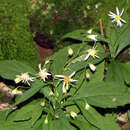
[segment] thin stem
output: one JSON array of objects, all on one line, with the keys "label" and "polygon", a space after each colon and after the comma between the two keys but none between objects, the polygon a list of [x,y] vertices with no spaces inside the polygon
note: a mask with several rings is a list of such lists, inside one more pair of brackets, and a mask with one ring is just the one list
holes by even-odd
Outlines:
[{"label": "thin stem", "polygon": [[[102,19],[99,20],[100,24],[100,28],[101,34],[104,38],[103,26],[102,21]],[[106,45],[103,43],[103,47],[105,52],[107,51]]]}]

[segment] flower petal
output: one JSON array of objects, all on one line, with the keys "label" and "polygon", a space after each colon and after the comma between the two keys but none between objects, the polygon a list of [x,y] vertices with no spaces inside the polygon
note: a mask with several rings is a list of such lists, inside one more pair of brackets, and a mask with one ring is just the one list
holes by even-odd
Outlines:
[{"label": "flower petal", "polygon": [[74,72],[68,77],[73,77],[75,74],[75,72]]},{"label": "flower petal", "polygon": [[116,7],[116,11],[117,15],[120,15],[118,7]]},{"label": "flower petal", "polygon": [[55,75],[55,78],[64,78],[64,75]]},{"label": "flower petal", "polygon": [[124,8],[123,8],[120,14],[120,18],[121,17],[124,11]]}]

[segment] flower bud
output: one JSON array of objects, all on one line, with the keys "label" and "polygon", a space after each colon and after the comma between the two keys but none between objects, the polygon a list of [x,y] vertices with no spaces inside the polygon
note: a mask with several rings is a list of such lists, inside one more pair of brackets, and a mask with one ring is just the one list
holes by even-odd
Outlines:
[{"label": "flower bud", "polygon": [[49,63],[49,60],[46,60],[45,63],[45,65]]},{"label": "flower bud", "polygon": [[96,66],[92,64],[89,64],[90,69],[93,71],[97,70],[96,69]]},{"label": "flower bud", "polygon": [[92,33],[92,29],[89,29],[88,32],[88,34],[91,34]]},{"label": "flower bud", "polygon": [[41,102],[40,104],[43,108],[45,106],[45,100]]},{"label": "flower bud", "polygon": [[45,124],[48,124],[48,117],[47,115],[44,121]]},{"label": "flower bud", "polygon": [[73,55],[73,51],[72,48],[68,48],[68,55],[71,56]]},{"label": "flower bud", "polygon": [[91,106],[87,103],[86,102],[85,108],[87,111],[90,107]]},{"label": "flower bud", "polygon": [[16,87],[12,92],[13,95],[22,95],[24,93],[22,91],[18,91],[18,89]]},{"label": "flower bud", "polygon": [[90,75],[87,71],[86,73],[86,78],[89,79],[90,79]]},{"label": "flower bud", "polygon": [[70,112],[71,117],[75,119],[77,117],[77,113],[76,113],[73,111]]},{"label": "flower bud", "polygon": [[50,89],[49,96],[54,96],[54,94],[52,90],[51,91]]}]

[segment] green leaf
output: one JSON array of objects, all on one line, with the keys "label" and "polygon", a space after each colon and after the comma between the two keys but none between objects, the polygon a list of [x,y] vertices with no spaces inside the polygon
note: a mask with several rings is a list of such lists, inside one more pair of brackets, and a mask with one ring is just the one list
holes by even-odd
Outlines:
[{"label": "green leaf", "polygon": [[25,91],[25,93],[19,97],[15,104],[13,105],[17,105],[27,100],[37,93],[40,89],[46,85],[47,84],[45,84],[42,82],[38,80],[36,80],[33,84],[32,82],[32,86],[29,90]]},{"label": "green leaf", "polygon": [[30,127],[30,121],[23,122],[19,122],[5,121],[7,122],[2,122],[0,126],[0,130],[20,130],[18,129],[23,130],[32,130],[34,129]]},{"label": "green leaf", "polygon": [[130,33],[130,25],[127,25],[120,34],[120,37],[119,35],[118,39],[116,43],[116,48],[117,46],[116,50],[115,55],[116,57],[123,49],[129,45],[130,45],[130,37],[129,39]]},{"label": "green leaf", "polygon": [[34,125],[34,124],[38,119],[41,115],[42,113],[43,108],[40,106],[40,101],[42,100],[35,100],[30,103],[24,106],[18,110],[16,110],[16,114],[13,119],[13,121],[25,121],[31,119],[30,127]]},{"label": "green leaf", "polygon": [[81,41],[85,39],[84,33],[85,34],[87,34],[87,30],[81,29],[77,29],[79,30],[76,30],[72,32],[70,32],[64,35],[63,38],[63,39],[67,38],[78,39],[76,40],[81,40]]},{"label": "green leaf", "polygon": [[92,105],[105,108],[113,108],[115,107],[124,105],[130,103],[130,95],[127,91],[127,90],[126,86],[125,86],[121,84],[121,85],[117,83],[113,82],[105,82],[102,81],[98,82],[93,82],[88,84],[86,83],[85,82],[79,90],[77,94],[74,98],[75,99],[85,99],[83,98],[87,99],[87,102]]},{"label": "green leaf", "polygon": [[[69,56],[68,55],[68,47],[67,47],[66,47],[62,49],[57,52],[52,56],[51,56],[48,58],[47,59],[54,61],[52,63],[51,70],[52,74],[63,74],[65,64],[66,64],[68,60],[70,60]],[[71,48],[72,48],[74,53],[73,54],[72,59],[76,54],[77,56],[77,54],[81,47],[81,44],[76,44],[69,46]]]},{"label": "green leaf", "polygon": [[85,107],[86,103],[83,101],[76,101],[76,102],[80,109],[84,117],[89,123],[98,128],[102,130],[120,130],[119,126],[114,122],[110,120],[107,118],[105,118],[98,113],[93,107],[89,106],[88,109],[85,109]]},{"label": "green leaf", "polygon": [[63,39],[68,38],[77,39],[75,40],[85,41],[92,42],[95,40],[88,38],[88,35],[93,35],[97,35],[97,41],[102,41],[107,42],[109,41],[100,35],[100,34],[93,31],[92,34],[89,34],[88,31],[89,30],[80,29],[76,30],[75,30],[66,34],[62,37]]},{"label": "green leaf", "polygon": [[43,130],[72,130],[72,128],[66,117],[65,117],[63,112],[61,111],[62,112],[58,114],[60,114],[58,119],[51,120],[53,119],[49,118],[48,119],[48,124],[45,124],[43,121]]},{"label": "green leaf", "polygon": [[123,77],[127,84],[130,84],[130,76],[129,78],[130,74],[130,62],[125,63],[123,64],[124,63],[120,64],[122,71]]},{"label": "green leaf", "polygon": [[97,50],[99,50],[98,55],[100,58],[95,58],[94,60],[94,58],[90,56],[87,61],[84,61],[84,59],[87,54],[87,53],[82,55],[83,57],[80,56],[71,61],[67,66],[68,71],[75,72],[73,71],[78,71],[84,68],[88,67],[89,63],[96,64],[97,64],[103,61],[108,55],[108,53],[105,53],[102,46],[99,44],[97,44],[98,48],[97,46]]},{"label": "green leaf", "polygon": [[70,117],[69,121],[81,130],[99,130],[99,129],[95,127],[90,123],[86,120],[85,120],[83,116],[79,115],[74,119],[71,119]]},{"label": "green leaf", "polygon": [[108,64],[107,73],[105,77],[106,77],[106,81],[113,82],[121,83],[124,84],[124,78],[122,74],[122,67],[121,67],[119,62],[110,62],[112,63]]},{"label": "green leaf", "polygon": [[36,72],[33,68],[29,66],[24,63],[18,61],[12,60],[3,60],[5,61],[0,61],[0,66],[1,70],[0,68],[0,74],[3,78],[13,80],[16,78],[16,75],[20,75],[22,73],[29,72],[35,74]]}]

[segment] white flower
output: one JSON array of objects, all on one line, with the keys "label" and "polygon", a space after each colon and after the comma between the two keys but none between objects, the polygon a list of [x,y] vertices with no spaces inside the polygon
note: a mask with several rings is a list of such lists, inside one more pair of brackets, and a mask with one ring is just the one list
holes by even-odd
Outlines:
[{"label": "white flower", "polygon": [[86,102],[85,108],[87,111],[90,107],[91,106],[87,103]]},{"label": "white flower", "polygon": [[75,74],[75,72],[74,72],[69,76],[59,75],[55,75],[56,78],[62,78],[59,80],[63,81],[63,85],[62,89],[63,93],[66,93],[69,88],[69,83],[74,82],[78,81],[77,80],[73,80],[72,78]]},{"label": "white flower", "polygon": [[73,111],[71,111],[70,114],[73,119],[75,119],[77,117],[77,113],[76,113]]},{"label": "white flower", "polygon": [[39,77],[45,82],[49,75],[51,75],[49,72],[48,74],[46,68],[42,69],[41,68],[41,64],[39,64],[39,68],[40,72],[36,75]]},{"label": "white flower", "polygon": [[96,66],[92,64],[89,64],[90,69],[93,71],[97,70],[96,69]]},{"label": "white flower", "polygon": [[91,40],[97,41],[97,35],[89,35],[87,36],[89,39],[93,39]]},{"label": "white flower", "polygon": [[16,87],[12,92],[13,95],[22,95],[24,93],[21,91],[19,91]]},{"label": "white flower", "polygon": [[125,23],[127,22],[120,17],[123,15],[124,10],[123,8],[120,14],[119,11],[117,7],[116,8],[116,14],[112,13],[114,12],[109,11],[108,17],[109,15],[112,20],[113,18],[112,22],[117,22],[117,26],[121,27],[122,25],[121,21],[122,22]]},{"label": "white flower", "polygon": [[71,56],[73,55],[73,51],[72,48],[68,48],[68,55]]},{"label": "white flower", "polygon": [[27,71],[26,73],[24,73],[20,75],[16,75],[15,83],[20,83],[18,82],[27,83],[29,85],[30,85],[29,82],[30,81],[34,81],[34,77],[30,77]]},{"label": "white flower", "polygon": [[86,60],[90,57],[88,56],[92,56],[94,59],[95,57],[98,58],[100,57],[96,55],[98,51],[98,50],[95,49],[98,47],[94,46],[93,47],[93,48],[88,50],[87,53],[88,51],[88,53],[84,60]]}]

